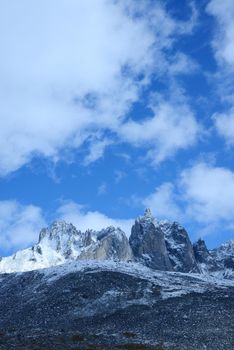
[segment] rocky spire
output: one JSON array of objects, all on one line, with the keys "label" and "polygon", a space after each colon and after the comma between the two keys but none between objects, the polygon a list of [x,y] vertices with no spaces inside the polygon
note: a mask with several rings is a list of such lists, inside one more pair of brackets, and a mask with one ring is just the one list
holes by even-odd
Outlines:
[{"label": "rocky spire", "polygon": [[144,213],[144,217],[152,219],[154,219],[154,217],[153,216],[150,208],[146,208]]},{"label": "rocky spire", "polygon": [[132,228],[130,237],[129,242],[132,249],[134,255],[137,260],[154,269],[163,270],[173,270],[171,265],[166,247],[163,233],[152,214],[150,209],[146,209],[144,215],[144,216],[138,218]]},{"label": "rocky spire", "polygon": [[206,263],[210,256],[210,254],[205,243],[205,241],[200,238],[199,237],[198,241],[193,244],[193,248],[196,259],[198,263]]}]

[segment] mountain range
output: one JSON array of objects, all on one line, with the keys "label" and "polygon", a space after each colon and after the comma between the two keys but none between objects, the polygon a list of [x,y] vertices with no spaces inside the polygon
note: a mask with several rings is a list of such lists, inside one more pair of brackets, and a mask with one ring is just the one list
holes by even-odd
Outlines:
[{"label": "mountain range", "polygon": [[82,232],[76,229],[76,227],[63,221],[57,221],[51,224],[50,227],[42,229],[40,233],[38,243],[31,247],[17,252],[12,256],[0,258],[0,273],[21,272],[50,267],[73,261],[79,261],[83,260],[133,262],[139,263],[154,270],[169,271],[173,271],[187,273],[198,273],[216,275],[232,278],[234,267],[234,240],[231,240],[217,248],[212,250],[208,250],[204,240],[200,239],[192,245],[187,231],[178,222],[160,221],[156,220],[151,213],[150,209],[146,209],[144,215],[136,219],[131,231],[129,240],[126,235],[120,228],[108,227],[99,231],[89,230]]},{"label": "mountain range", "polygon": [[200,239],[192,245],[186,230],[178,222],[159,221],[154,218],[150,210],[146,209],[144,215],[136,219],[129,238],[120,228],[109,227],[99,231],[89,230],[83,233],[71,224],[63,221],[53,223],[47,228],[41,230],[38,243],[11,256],[0,258],[0,350],[65,350],[69,349],[104,350],[126,349],[131,350],[191,349],[226,350],[234,349],[234,239],[213,250],[208,250],[204,241]]}]

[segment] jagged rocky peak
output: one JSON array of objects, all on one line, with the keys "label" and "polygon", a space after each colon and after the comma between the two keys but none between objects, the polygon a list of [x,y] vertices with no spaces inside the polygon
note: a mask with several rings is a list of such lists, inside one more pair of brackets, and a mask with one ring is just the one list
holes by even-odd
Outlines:
[{"label": "jagged rocky peak", "polygon": [[97,232],[93,232],[93,236],[95,236],[96,243],[90,245],[87,249],[83,250],[78,259],[81,260],[85,259],[86,260],[108,260],[125,261],[134,260],[132,252],[128,239],[125,234],[120,228],[116,228],[112,226],[107,228]]},{"label": "jagged rocky peak", "polygon": [[132,259],[132,252],[127,238],[125,234],[121,229],[111,226],[99,231],[89,230],[83,233],[79,231],[71,224],[62,221],[60,222],[54,222],[49,228],[41,230],[39,242],[36,248],[42,249],[42,251],[50,247],[56,251],[61,253],[64,257],[66,259],[70,258],[80,260],[87,259],[94,260],[106,260],[110,259],[126,261]]},{"label": "jagged rocky peak", "polygon": [[199,238],[198,241],[193,244],[193,248],[195,257],[198,265],[199,267],[200,272],[212,272],[218,270],[219,268],[217,263],[213,256],[211,254],[206,245],[205,241],[203,239]]},{"label": "jagged rocky peak", "polygon": [[184,272],[197,272],[199,271],[194,253],[192,244],[190,240],[187,231],[179,223],[175,222],[161,221],[159,225],[164,235],[167,249],[169,256],[170,261],[175,271]]},{"label": "jagged rocky peak", "polygon": [[45,252],[49,250],[54,250],[64,256],[65,260],[70,257],[76,258],[79,254],[81,248],[87,246],[85,245],[91,244],[92,239],[90,233],[83,233],[79,231],[71,224],[69,224],[64,221],[55,221],[47,228],[42,229],[39,236],[39,240],[38,244],[33,248],[38,251]]},{"label": "jagged rocky peak", "polygon": [[120,228],[115,228],[114,226],[110,226],[106,228],[96,232],[96,236],[97,240],[101,240],[107,236],[114,236],[120,240],[126,237],[127,238],[125,234]]},{"label": "jagged rocky peak", "polygon": [[234,239],[232,239],[227,242],[223,244],[218,248],[213,250],[210,252],[212,257],[213,257],[221,269],[224,268],[234,270]]},{"label": "jagged rocky peak", "polygon": [[89,230],[82,232],[77,230],[75,226],[64,221],[55,221],[47,228],[41,230],[38,243],[32,247],[19,251],[12,256],[0,258],[0,272],[10,272],[25,271],[54,266],[75,260],[98,260],[131,261],[138,262],[156,270],[185,272],[220,273],[228,271],[228,276],[232,276],[234,269],[234,240],[230,241],[218,248],[209,252],[204,241],[200,239],[192,246],[186,230],[177,222],[161,221],[156,220],[150,209],[146,209],[143,216],[137,218],[133,226],[129,240],[121,229],[111,226],[99,231]]},{"label": "jagged rocky peak", "polygon": [[152,214],[150,209],[146,209],[144,215],[140,217],[136,220],[131,232],[130,241],[134,256],[140,261],[151,268],[162,270],[172,270],[182,272],[199,272],[199,270],[194,253],[192,244],[189,238],[187,231],[177,222],[161,221],[156,220]]},{"label": "jagged rocky peak", "polygon": [[146,209],[144,215],[136,219],[131,231],[129,242],[132,249],[134,255],[137,260],[154,269],[163,270],[172,270],[172,267],[166,247],[164,235],[158,223],[151,213],[150,209]]},{"label": "jagged rocky peak", "polygon": [[153,216],[150,208],[146,208],[144,214],[144,218],[148,219],[147,218],[150,220],[150,219],[154,220],[154,217]]},{"label": "jagged rocky peak", "polygon": [[211,256],[204,240],[200,238],[199,237],[198,241],[193,244],[193,246],[195,257],[198,263],[206,263],[211,257]]},{"label": "jagged rocky peak", "polygon": [[33,246],[33,247],[22,250],[11,256],[4,258],[0,262],[0,272],[10,272],[25,271],[59,265],[68,261],[79,260],[109,260],[128,261],[134,259],[128,239],[123,231],[122,232],[119,228],[109,227],[100,231],[88,230],[85,233],[78,230],[71,224],[69,224],[64,221],[57,221],[52,223],[49,227],[41,230],[38,243]]},{"label": "jagged rocky peak", "polygon": [[53,240],[65,238],[66,239],[69,237],[74,236],[78,236],[82,233],[76,229],[71,223],[69,224],[64,221],[54,221],[49,227],[45,228],[42,229],[39,235],[39,242],[37,243],[41,243],[43,240],[48,239]]},{"label": "jagged rocky peak", "polygon": [[233,256],[234,252],[234,239],[232,239],[223,244],[218,248],[216,250],[221,256],[223,252],[224,255],[229,255]]}]

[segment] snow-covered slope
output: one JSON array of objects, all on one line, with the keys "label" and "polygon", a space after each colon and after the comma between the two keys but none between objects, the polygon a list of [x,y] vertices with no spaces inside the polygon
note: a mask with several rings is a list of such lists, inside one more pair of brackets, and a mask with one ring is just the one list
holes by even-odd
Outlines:
[{"label": "snow-covered slope", "polygon": [[46,269],[21,273],[5,274],[0,276],[0,308],[1,312],[0,323],[0,349],[4,350],[61,349],[95,349],[104,350],[135,349],[200,350],[204,349],[221,350],[233,350],[234,339],[233,326],[234,298],[234,281],[219,279],[199,274],[162,271],[156,271],[141,264],[110,261],[93,261],[74,261],[58,266]]}]

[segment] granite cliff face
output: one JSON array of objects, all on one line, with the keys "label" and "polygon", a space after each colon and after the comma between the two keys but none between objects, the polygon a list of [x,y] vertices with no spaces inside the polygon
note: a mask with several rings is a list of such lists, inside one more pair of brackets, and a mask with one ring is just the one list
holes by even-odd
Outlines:
[{"label": "granite cliff face", "polygon": [[231,240],[223,244],[218,248],[212,250],[208,250],[206,246],[205,241],[201,239],[194,243],[193,247],[198,266],[201,273],[215,274],[221,276],[225,278],[234,278],[234,240]]},{"label": "granite cliff face", "polygon": [[129,241],[131,247],[136,260],[144,264],[145,265],[154,269],[167,271],[168,270],[172,270],[172,267],[167,249],[163,232],[157,222],[152,215],[150,210],[146,209],[144,216],[137,218],[134,225],[133,225]]},{"label": "granite cliff face", "polygon": [[230,269],[234,270],[234,239],[231,240],[223,244],[218,248],[211,251],[211,255],[221,269],[224,268]]},{"label": "granite cliff face", "polygon": [[168,222],[160,222],[159,225],[164,234],[167,249],[169,256],[170,261],[172,265],[174,271],[183,272],[199,272],[199,268],[198,268],[192,244],[190,240],[187,232],[179,223],[175,222],[170,223]]},{"label": "granite cliff face", "polygon": [[168,271],[189,272],[199,272],[199,268],[196,261],[192,244],[186,231],[181,225],[175,222],[162,221],[162,222],[156,220],[152,215],[149,209],[147,209],[143,217],[138,218],[132,228],[132,232],[129,241],[136,259],[147,266],[156,269]]},{"label": "granite cliff face", "polygon": [[120,228],[115,229],[114,227],[110,227],[102,230],[92,235],[95,236],[95,240],[85,249],[81,253],[78,257],[79,260],[97,260],[101,261],[106,260],[129,261],[134,259],[130,245],[128,240],[124,232]]},{"label": "granite cliff face", "polygon": [[197,263],[204,264],[205,264],[210,260],[212,259],[211,255],[206,245],[204,240],[200,239],[198,241],[194,243],[193,247],[194,253]]},{"label": "granite cliff face", "polygon": [[193,248],[196,260],[199,267],[199,269],[201,273],[214,272],[220,270],[220,269],[216,260],[214,256],[213,257],[211,251],[208,250],[204,240],[200,239],[198,241],[193,244]]}]

